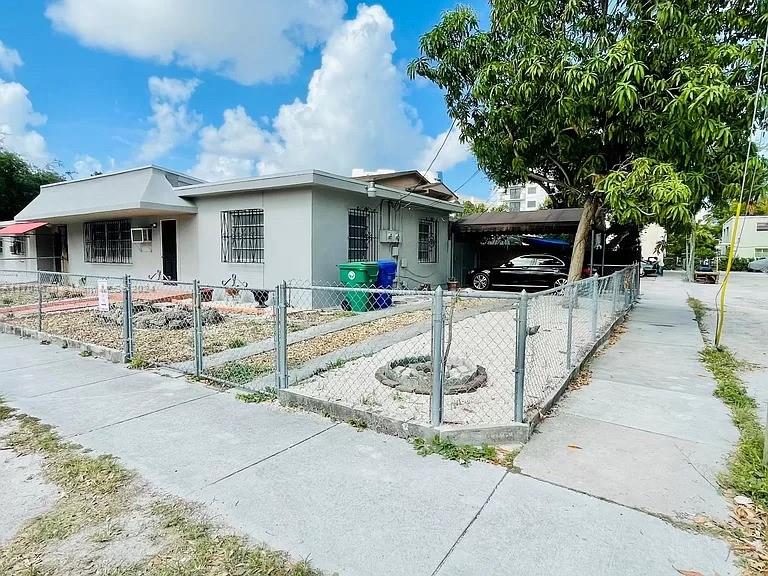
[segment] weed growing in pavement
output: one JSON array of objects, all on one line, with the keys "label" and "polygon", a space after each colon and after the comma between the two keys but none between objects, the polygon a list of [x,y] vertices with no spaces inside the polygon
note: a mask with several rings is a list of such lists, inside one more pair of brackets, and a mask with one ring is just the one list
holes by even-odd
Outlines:
[{"label": "weed growing in pavement", "polygon": [[228,362],[219,366],[207,369],[207,374],[221,380],[238,384],[244,384],[272,371],[271,366],[264,364],[257,364],[238,362]]},{"label": "weed growing in pavement", "polygon": [[139,370],[148,368],[150,365],[149,361],[145,359],[141,354],[135,354],[131,359],[129,363],[129,368]]},{"label": "weed growing in pavement", "polygon": [[737,373],[748,365],[740,361],[727,349],[709,346],[701,352],[701,358],[706,366],[714,376],[717,382],[715,393],[730,408],[733,421],[740,433],[740,440],[727,470],[722,479],[724,483],[738,492],[747,495],[763,506],[768,507],[768,471],[762,462],[764,440],[763,431],[757,416],[756,402],[747,394],[746,388]]},{"label": "weed growing in pavement", "polygon": [[88,349],[84,349],[78,354],[82,357],[90,357],[93,355],[92,351]]},{"label": "weed growing in pavement", "polygon": [[231,349],[244,347],[247,343],[242,338],[236,337],[228,341],[227,346]]},{"label": "weed growing in pavement", "polygon": [[277,390],[272,387],[267,387],[262,390],[246,393],[240,393],[236,394],[236,397],[243,402],[248,403],[254,403],[271,402],[277,398]]},{"label": "weed growing in pavement", "polygon": [[702,332],[706,332],[706,327],[704,323],[705,316],[708,309],[703,302],[693,297],[688,297],[687,303],[694,313],[695,318],[699,327]]},{"label": "weed growing in pavement", "polygon": [[487,445],[483,445],[479,447],[465,444],[455,444],[449,440],[441,439],[436,435],[430,440],[426,440],[418,437],[413,439],[411,442],[419,455],[424,456],[432,454],[438,454],[446,459],[457,461],[463,466],[467,466],[472,461],[480,461],[497,462],[499,457],[498,449],[494,446]]},{"label": "weed growing in pavement", "polygon": [[366,422],[360,419],[352,418],[347,421],[348,424],[353,427],[359,431],[361,431],[367,428],[368,426]]}]

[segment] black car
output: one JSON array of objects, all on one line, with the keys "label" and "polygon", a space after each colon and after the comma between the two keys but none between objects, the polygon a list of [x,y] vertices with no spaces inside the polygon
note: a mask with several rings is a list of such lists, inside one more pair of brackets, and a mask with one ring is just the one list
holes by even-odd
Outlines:
[{"label": "black car", "polygon": [[559,257],[547,254],[529,254],[516,257],[497,267],[473,270],[468,272],[468,281],[471,287],[478,290],[485,290],[493,288],[509,288],[544,289],[563,285],[567,283],[569,267],[565,260]]}]

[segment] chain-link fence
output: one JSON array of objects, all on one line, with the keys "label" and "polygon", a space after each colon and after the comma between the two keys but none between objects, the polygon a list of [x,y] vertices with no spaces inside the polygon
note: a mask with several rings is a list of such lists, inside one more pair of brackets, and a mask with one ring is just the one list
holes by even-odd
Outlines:
[{"label": "chain-link fence", "polygon": [[275,387],[319,402],[359,410],[406,422],[475,426],[498,425],[528,421],[552,402],[567,380],[614,323],[636,300],[639,290],[638,266],[629,267],[602,278],[597,276],[537,293],[460,291],[456,292],[392,290],[363,286],[313,285],[298,282],[284,283],[273,289],[253,288],[233,277],[219,286],[163,279],[109,278],[45,272],[0,272],[0,323],[34,330],[109,350],[136,366],[162,366],[229,385],[255,390]]}]

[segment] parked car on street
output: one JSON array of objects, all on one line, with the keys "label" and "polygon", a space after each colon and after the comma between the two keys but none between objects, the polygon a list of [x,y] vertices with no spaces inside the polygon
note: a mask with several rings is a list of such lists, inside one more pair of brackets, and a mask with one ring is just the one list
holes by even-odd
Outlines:
[{"label": "parked car on street", "polygon": [[651,276],[655,276],[659,275],[659,264],[657,260],[642,260],[640,268],[640,277]]},{"label": "parked car on street", "polygon": [[754,260],[748,264],[748,270],[754,272],[761,272],[768,273],[768,258],[758,259]]},{"label": "parked car on street", "polygon": [[496,267],[469,270],[467,278],[469,285],[477,290],[486,290],[494,288],[546,289],[566,284],[568,280],[568,264],[564,258],[547,254],[529,254],[516,257]]}]

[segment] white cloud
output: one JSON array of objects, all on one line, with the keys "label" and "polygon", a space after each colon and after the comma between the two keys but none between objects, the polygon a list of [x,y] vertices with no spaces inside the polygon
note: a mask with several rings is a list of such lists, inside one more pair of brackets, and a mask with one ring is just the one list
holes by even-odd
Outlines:
[{"label": "white cloud", "polygon": [[86,154],[87,155],[77,155],[74,164],[74,169],[78,177],[86,177],[96,172],[103,172],[102,166],[101,162],[91,156]]},{"label": "white cloud", "polygon": [[36,112],[28,96],[28,92],[24,86],[16,82],[5,82],[0,79],[0,147],[16,152],[33,164],[40,166],[46,165],[51,159],[45,140],[40,133],[32,129],[45,123],[47,117]]},{"label": "white cloud", "polygon": [[455,126],[446,139],[446,131],[433,138],[428,138],[428,142],[416,164],[420,170],[425,170],[431,164],[429,171],[429,176],[435,178],[437,172],[449,169],[453,166],[467,159],[470,154],[470,150],[468,146],[459,142],[459,131]]},{"label": "white cloud", "polygon": [[71,34],[83,44],[165,63],[172,62],[198,70],[211,70],[245,84],[268,81],[289,75],[297,69],[304,50],[324,41],[333,29],[337,27],[346,10],[344,0],[119,0],[56,0],[46,9],[46,14],[58,30]]},{"label": "white cloud", "polygon": [[202,117],[194,111],[190,111],[187,106],[188,102],[199,83],[196,79],[184,81],[171,78],[161,78],[152,76],[149,80],[150,103],[153,114],[148,119],[153,126],[149,131],[140,151],[139,158],[145,161],[150,161],[162,156],[179,144],[193,135],[201,125]]},{"label": "white cloud", "polygon": [[23,63],[21,58],[17,50],[8,47],[0,40],[0,71],[2,71],[9,75],[13,75],[15,68],[20,67]]},{"label": "white cloud", "polygon": [[[332,34],[323,50],[321,67],[315,71],[309,83],[307,97],[282,106],[270,124],[258,123],[241,107],[225,111],[223,124],[219,127],[209,126],[201,130],[200,151],[194,173],[206,179],[230,178],[298,169],[316,168],[349,175],[353,170],[370,171],[383,167],[424,169],[430,162],[423,159],[441,142],[444,135],[431,138],[424,134],[416,112],[403,101],[403,77],[392,61],[395,46],[392,40],[393,22],[382,7],[359,5],[356,18],[345,22]],[[453,133],[433,169],[446,169],[468,157],[470,152],[456,142]]]}]

